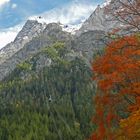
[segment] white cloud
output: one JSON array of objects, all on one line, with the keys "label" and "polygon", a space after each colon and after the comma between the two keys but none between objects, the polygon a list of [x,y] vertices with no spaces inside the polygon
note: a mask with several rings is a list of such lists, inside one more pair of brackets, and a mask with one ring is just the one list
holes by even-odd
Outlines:
[{"label": "white cloud", "polygon": [[6,45],[7,44],[14,40],[17,34],[20,30],[21,29],[21,25],[20,25],[10,28],[4,30],[0,32],[0,49]]},{"label": "white cloud", "polygon": [[17,6],[17,4],[13,3],[11,7],[13,9],[15,9]]},{"label": "white cloud", "polygon": [[[52,22],[60,22],[64,24],[75,24],[79,22],[82,22],[87,19],[89,15],[93,12],[96,7],[96,5],[95,4],[91,5],[90,3],[90,5],[87,3],[74,2],[70,4],[63,7],[56,8],[46,12],[39,15],[30,17],[29,19],[36,19],[41,22],[51,23]],[[37,17],[41,16],[42,18],[40,19]]]},{"label": "white cloud", "polygon": [[[44,22],[48,23],[55,22],[61,22],[63,24],[68,24],[72,25],[72,24],[76,26],[76,24],[79,28],[81,24],[80,23],[86,20],[94,10],[96,8],[96,4],[93,4],[78,2],[79,0],[76,3],[76,1],[67,5],[66,5],[62,7],[56,8],[44,13],[40,14],[41,15],[32,16],[28,19],[36,19],[40,22]],[[22,26],[21,25],[17,25],[19,26],[14,27],[1,31],[0,32],[0,48],[4,47],[7,44],[14,40],[15,38]],[[11,0],[0,0],[0,4],[1,3],[5,1],[9,2]],[[40,19],[37,17],[41,16],[42,18]],[[17,6],[15,5],[12,7],[14,8]],[[72,28],[73,30],[73,27]]]},{"label": "white cloud", "polygon": [[11,1],[9,0],[0,0],[0,8],[7,3]]}]

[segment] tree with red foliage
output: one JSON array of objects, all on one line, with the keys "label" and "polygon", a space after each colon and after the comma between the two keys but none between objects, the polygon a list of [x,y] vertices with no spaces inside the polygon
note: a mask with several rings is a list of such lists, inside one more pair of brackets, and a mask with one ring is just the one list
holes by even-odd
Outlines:
[{"label": "tree with red foliage", "polygon": [[[128,119],[129,122],[135,115],[133,114],[137,114],[140,113],[140,58],[140,40],[138,35],[135,35],[131,36],[126,36],[124,37],[111,42],[106,48],[105,53],[104,55],[96,59],[93,65],[94,79],[97,83],[97,91],[96,96],[94,100],[96,113],[93,119],[93,121],[97,126],[96,132],[94,132],[90,139],[93,140],[113,140],[118,138],[118,140],[120,136],[124,135],[124,131],[122,130],[126,130],[130,127],[128,122],[128,124],[126,128],[124,124],[126,121],[127,123],[127,119],[121,120],[121,119],[117,113],[116,109],[121,102],[125,100],[128,102],[129,106],[130,116]],[[124,127],[122,127],[122,129],[121,134],[118,134],[116,125],[119,125],[119,123],[120,119],[121,121],[120,125]],[[137,127],[133,129],[134,131]]]}]

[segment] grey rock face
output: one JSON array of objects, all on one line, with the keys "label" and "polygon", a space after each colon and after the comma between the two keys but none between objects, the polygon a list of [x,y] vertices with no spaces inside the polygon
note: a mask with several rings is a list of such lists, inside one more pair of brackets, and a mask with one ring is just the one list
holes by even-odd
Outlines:
[{"label": "grey rock face", "polygon": [[[52,24],[48,24],[43,30],[42,33],[38,34],[35,38],[35,36],[29,41],[21,48],[19,50],[15,50],[15,52],[2,63],[0,65],[0,80],[1,80],[6,76],[12,71],[15,69],[16,65],[26,60],[26,59],[31,57],[39,51],[40,49],[50,45],[56,42],[57,41],[67,42],[68,43],[71,39],[71,35],[69,33],[65,32],[62,31],[61,27],[60,27],[55,23],[50,23]],[[16,39],[18,41],[23,35],[20,34]],[[40,66],[39,62],[38,63]],[[40,60],[42,60],[41,58]]]},{"label": "grey rock face", "polygon": [[36,62],[36,71],[38,71],[45,67],[46,66],[50,66],[52,62],[53,61],[44,54],[40,55],[39,56],[39,57],[37,61]]},{"label": "grey rock face", "polygon": [[[120,27],[122,23],[119,22],[115,20],[113,20],[113,18],[111,14],[106,12],[106,10],[107,6],[102,7],[99,5],[98,5],[94,12],[91,15],[83,24],[79,31],[77,31],[77,35],[78,35],[84,32],[96,30],[101,30],[107,32],[112,31],[112,29]],[[117,8],[118,6],[119,8],[119,3],[117,1],[113,1],[108,5],[111,6],[114,10],[114,12]]]},{"label": "grey rock face", "polygon": [[41,24],[36,21],[28,20],[22,29],[18,34],[15,40],[13,40],[15,41],[11,43],[6,46],[0,50],[0,64],[1,64],[11,57],[12,56],[17,52],[24,47],[25,44],[29,42],[35,37],[39,36],[44,30],[46,26],[46,24]]},{"label": "grey rock face", "polygon": [[[29,58],[30,58],[39,51],[39,50],[56,42],[59,41],[65,42],[66,45],[68,50],[74,50],[74,54],[73,52],[68,58],[72,59],[77,56],[87,58],[87,61],[91,59],[93,54],[93,51],[100,48],[100,46],[103,46],[103,42],[101,40],[104,36],[104,32],[102,31],[90,31],[86,33],[82,33],[79,37],[71,35],[70,33],[64,32],[59,24],[53,23],[51,23],[47,25],[41,24],[36,21],[27,21],[27,22],[23,28],[19,33],[16,38],[15,41],[8,45],[0,51],[0,57],[2,58],[0,62],[0,80],[1,80],[11,72],[15,69],[16,65],[24,61]],[[42,68],[43,66],[48,65],[49,65],[50,61],[46,57],[42,56],[37,62],[38,70]]]},{"label": "grey rock face", "polygon": [[35,20],[28,20],[25,24],[22,29],[17,36],[15,40],[15,41],[24,40],[28,39],[28,40],[32,39],[32,38],[37,36],[41,34],[39,33],[42,33],[46,26],[46,24],[37,23],[39,22]]},{"label": "grey rock face", "polygon": [[[34,20],[28,20],[21,31],[19,33],[14,41],[2,49],[0,51],[0,81],[12,71],[15,69],[16,65],[31,57],[39,51],[40,49],[50,45],[56,42],[57,41],[62,41],[66,43],[67,49],[71,50],[67,57],[68,59],[72,59],[76,57],[81,57],[85,58],[87,62],[93,58],[93,54],[99,50],[100,50],[105,46],[108,39],[107,37],[106,39],[106,33],[114,28],[120,27],[120,23],[111,20],[112,18],[111,14],[106,14],[105,11],[105,7],[102,7],[98,6],[91,16],[87,19],[75,36],[74,36],[67,32],[62,31],[62,27],[59,24],[55,23],[46,24],[42,24]],[[37,63],[38,69],[38,70],[42,68],[44,64],[45,65],[49,65],[50,61],[47,57],[48,56],[40,56],[40,57]],[[110,3],[111,7],[118,5],[117,3]],[[112,2],[117,2],[113,0],[112,0]]]},{"label": "grey rock face", "polygon": [[104,31],[95,30],[97,31],[89,31],[81,34],[80,36],[76,37],[72,44],[73,47],[72,48],[77,52],[81,52],[81,56],[82,55],[89,60],[91,60],[93,57],[93,53],[96,52],[98,51],[96,50],[101,50],[106,44],[107,41],[106,34]]}]

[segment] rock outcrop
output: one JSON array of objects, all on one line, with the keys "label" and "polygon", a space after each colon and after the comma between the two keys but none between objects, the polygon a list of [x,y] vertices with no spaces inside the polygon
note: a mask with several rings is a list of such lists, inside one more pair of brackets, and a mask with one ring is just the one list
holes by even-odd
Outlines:
[{"label": "rock outcrop", "polygon": [[44,30],[46,28],[46,24],[42,24],[37,22],[37,21],[32,20],[28,20],[25,25],[24,25],[22,29],[18,34],[14,41],[10,43],[0,50],[0,65],[15,54],[17,52],[24,47],[25,44],[29,42],[35,37],[39,36]]},{"label": "rock outcrop", "polygon": [[[61,41],[66,43],[67,49],[72,50],[70,51],[74,53],[70,56],[68,57],[74,56],[75,58],[75,55],[80,56],[86,59],[88,63],[93,57],[94,52],[96,52],[104,47],[107,40],[106,35],[106,33],[113,29],[118,27],[121,25],[119,22],[113,21],[111,20],[112,16],[110,14],[106,14],[105,12],[105,8],[108,4],[112,6],[112,7],[118,3],[114,4],[113,5],[113,0],[108,2],[102,6],[98,6],[94,12],[91,15],[84,23],[81,28],[77,31],[75,35],[72,34],[65,31],[62,26],[58,23],[49,23],[51,24],[40,23],[36,20],[28,20],[13,42],[9,44],[0,50],[0,80],[1,80],[11,72],[15,69],[16,65],[22,62],[31,57],[39,51],[40,49],[50,45],[58,41]],[[40,58],[40,61],[47,59],[46,56]],[[42,67],[41,61],[37,63]]]},{"label": "rock outcrop", "polygon": [[[70,34],[66,32],[62,31],[62,29],[59,25],[55,23],[51,23],[47,25],[43,26],[43,29],[40,29],[42,25],[38,24],[37,21],[27,21],[27,22],[20,33],[18,35],[15,40],[12,44],[13,46],[7,50],[7,45],[2,51],[4,52],[5,56],[3,55],[0,56],[3,57],[3,61],[1,61],[0,66],[0,81],[12,71],[15,69],[16,65],[24,61],[28,58],[35,54],[42,48],[50,45],[56,42],[57,41],[67,42],[68,43],[71,39],[72,38]],[[32,23],[36,23],[37,27],[35,25],[33,29],[39,28],[39,31],[36,31],[36,33],[34,29],[34,33],[33,34],[32,29],[28,29],[30,28]],[[28,33],[29,37],[29,38],[27,42],[25,44],[24,40],[24,36],[26,35],[26,37]],[[20,45],[19,41],[24,42],[21,46],[18,47],[19,44]],[[10,53],[9,54],[7,57],[6,52]],[[29,32],[25,30],[30,30],[30,32]],[[32,34],[32,38],[30,37]],[[11,50],[13,51],[9,51],[9,49]],[[11,45],[10,43],[9,45]],[[18,44],[17,43],[18,41]]]},{"label": "rock outcrop", "polygon": [[[81,28],[77,31],[77,35],[79,35],[84,32],[87,32],[93,30],[91,31],[97,30],[101,30],[105,32],[107,32],[111,31],[115,28],[117,28],[121,26],[121,23],[115,20],[111,20],[113,19],[112,15],[108,12],[107,14],[106,9],[106,8],[108,5],[112,7],[115,5],[115,6],[119,6],[119,3],[115,2],[116,3],[109,1],[111,2],[107,2],[107,4],[105,4],[102,6],[98,5],[94,12],[90,15],[90,16],[83,24]],[[116,8],[117,7],[114,7],[114,11]]]}]

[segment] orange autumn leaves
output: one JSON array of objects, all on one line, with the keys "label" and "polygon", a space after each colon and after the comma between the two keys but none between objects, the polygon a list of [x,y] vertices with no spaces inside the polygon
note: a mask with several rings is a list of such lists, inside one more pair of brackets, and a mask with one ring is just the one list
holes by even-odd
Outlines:
[{"label": "orange autumn leaves", "polygon": [[[138,137],[140,140],[140,82],[140,39],[138,35],[128,36],[116,40],[110,43],[107,47],[105,53],[102,57],[97,58],[93,65],[94,79],[97,83],[97,91],[96,96],[94,100],[96,108],[96,113],[93,121],[97,126],[96,130],[91,137],[91,140],[112,140],[116,139],[132,140]],[[117,110],[121,104],[121,102],[128,102],[128,110],[130,113],[129,117],[125,119],[121,119],[117,112]],[[130,136],[128,135],[124,135],[130,132]]]},{"label": "orange autumn leaves", "polygon": [[[140,51],[140,43],[139,39],[135,36],[128,36],[112,42],[113,43],[110,43],[106,49],[106,53],[102,57],[98,58],[94,64],[93,68],[95,73],[95,79],[100,81],[98,83],[98,84],[102,90],[107,90],[112,89],[116,87],[116,85],[121,86],[125,86],[126,88],[126,84],[131,84],[137,81],[140,75],[140,71],[139,73],[140,67],[140,63],[139,56],[138,52]],[[131,82],[127,81],[130,80]]]},{"label": "orange autumn leaves", "polygon": [[121,130],[120,134],[121,134],[118,138],[117,140],[139,140],[140,138],[140,109],[139,109],[136,111],[132,112],[130,116],[126,119],[122,119],[120,122],[120,127],[121,127],[120,131]]}]

